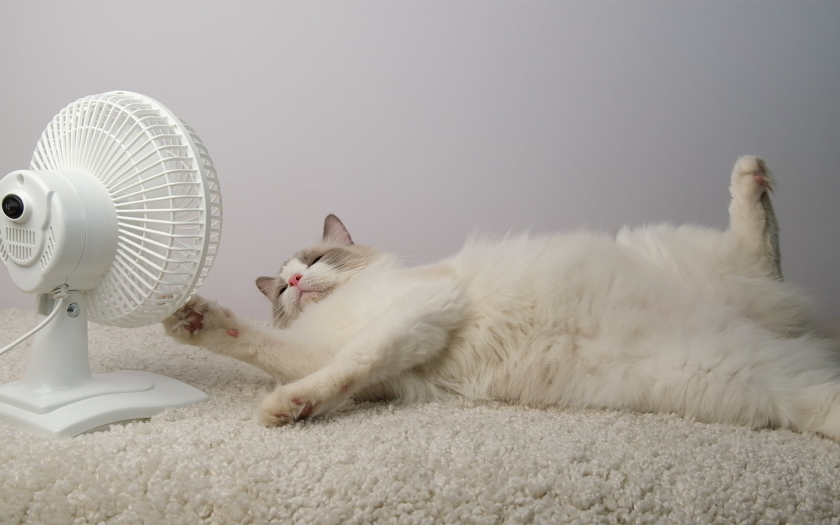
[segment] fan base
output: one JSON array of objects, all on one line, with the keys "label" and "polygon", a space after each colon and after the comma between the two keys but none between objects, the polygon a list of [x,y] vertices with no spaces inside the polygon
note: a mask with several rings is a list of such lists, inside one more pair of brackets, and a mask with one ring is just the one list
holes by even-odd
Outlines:
[{"label": "fan base", "polygon": [[[88,431],[123,421],[149,418],[170,407],[180,407],[207,400],[208,395],[186,384],[171,378],[153,373],[134,371],[119,371],[106,374],[97,374],[92,377],[112,384],[121,382],[127,385],[142,383],[150,383],[154,386],[147,390],[100,394],[70,402],[46,413],[38,413],[0,400],[0,421],[23,430],[49,437],[72,437]],[[0,391],[15,387],[15,382],[1,386]]]}]

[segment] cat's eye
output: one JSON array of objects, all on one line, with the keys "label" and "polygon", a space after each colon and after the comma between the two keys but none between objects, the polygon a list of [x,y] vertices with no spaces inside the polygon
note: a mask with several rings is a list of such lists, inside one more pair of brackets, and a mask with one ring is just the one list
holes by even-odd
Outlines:
[{"label": "cat's eye", "polygon": [[322,259],[323,256],[317,256],[309,265],[310,267]]}]

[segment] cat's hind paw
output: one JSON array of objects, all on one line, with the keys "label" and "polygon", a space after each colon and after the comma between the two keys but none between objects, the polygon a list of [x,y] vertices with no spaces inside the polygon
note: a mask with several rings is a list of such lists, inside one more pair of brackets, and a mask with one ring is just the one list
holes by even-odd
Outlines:
[{"label": "cat's hind paw", "polygon": [[776,186],[776,181],[772,174],[767,168],[763,160],[755,156],[744,156],[737,161],[733,169],[731,183],[731,192],[733,197],[747,201],[754,200],[758,200],[765,191],[773,191]]}]

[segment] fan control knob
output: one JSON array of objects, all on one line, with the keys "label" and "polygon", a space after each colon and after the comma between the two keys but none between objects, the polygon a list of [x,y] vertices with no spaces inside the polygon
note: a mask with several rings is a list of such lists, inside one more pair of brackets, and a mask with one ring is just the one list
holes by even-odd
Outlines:
[{"label": "fan control knob", "polygon": [[2,209],[4,214],[10,219],[14,220],[20,218],[24,212],[24,206],[23,202],[19,196],[13,194],[9,194],[4,197],[2,201]]}]

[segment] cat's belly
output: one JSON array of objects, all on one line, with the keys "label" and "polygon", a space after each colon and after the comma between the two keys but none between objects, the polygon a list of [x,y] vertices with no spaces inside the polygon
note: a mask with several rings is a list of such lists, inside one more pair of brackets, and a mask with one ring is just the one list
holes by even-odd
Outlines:
[{"label": "cat's belly", "polygon": [[[500,399],[529,404],[591,405],[616,406],[624,397],[646,399],[649,387],[644,378],[652,376],[650,363],[663,363],[675,348],[686,351],[684,341],[706,338],[712,341],[716,334],[735,323],[751,322],[745,309],[721,282],[681,281],[666,269],[653,265],[646,266],[621,256],[621,247],[602,247],[593,257],[559,257],[552,269],[532,278],[522,277],[514,286],[494,285],[491,277],[471,281],[471,316],[438,360],[425,369],[437,383],[468,397],[478,399]],[[628,388],[620,394],[610,386],[620,383]]]}]

